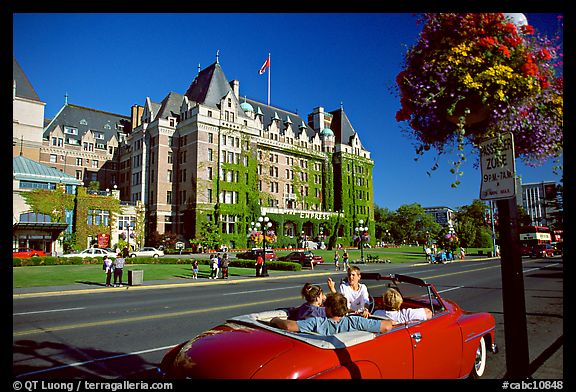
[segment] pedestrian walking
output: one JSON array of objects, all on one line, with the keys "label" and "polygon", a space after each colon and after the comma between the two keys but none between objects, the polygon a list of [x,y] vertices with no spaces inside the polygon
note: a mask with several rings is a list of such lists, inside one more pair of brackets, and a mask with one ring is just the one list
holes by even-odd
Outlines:
[{"label": "pedestrian walking", "polygon": [[262,254],[259,252],[257,256],[255,265],[256,271],[256,277],[258,277],[262,276],[263,268],[264,264],[264,260]]},{"label": "pedestrian walking", "polygon": [[222,257],[221,262],[222,279],[228,279],[228,273],[229,263],[228,254],[226,253],[224,253]]},{"label": "pedestrian walking", "polygon": [[460,260],[464,260],[465,254],[465,248],[461,246],[460,249]]},{"label": "pedestrian walking", "polygon": [[198,279],[198,260],[196,259],[194,259],[192,263],[192,267],[193,277],[191,278],[195,279]]},{"label": "pedestrian walking", "polygon": [[106,276],[106,287],[110,287],[111,285],[111,279],[113,271],[114,271],[113,262],[108,256],[104,256],[103,261],[103,268],[105,272]]},{"label": "pedestrian walking", "polygon": [[347,251],[347,249],[345,249],[343,255],[343,268],[347,271],[348,271],[350,267],[349,260],[349,255]]},{"label": "pedestrian walking", "polygon": [[335,270],[338,271],[340,270],[340,256],[338,250],[336,250],[334,256],[334,258]]},{"label": "pedestrian walking", "polygon": [[210,257],[210,263],[211,273],[209,279],[215,279],[217,278],[218,270],[218,260],[215,254],[212,254]]},{"label": "pedestrian walking", "polygon": [[114,261],[114,287],[123,287],[122,278],[123,280],[123,270],[125,262],[125,258],[123,257],[122,253],[118,253],[116,258]]},{"label": "pedestrian walking", "polygon": [[425,247],[426,258],[426,262],[427,260],[429,264],[430,263],[432,262],[432,252],[431,248],[427,245]]}]

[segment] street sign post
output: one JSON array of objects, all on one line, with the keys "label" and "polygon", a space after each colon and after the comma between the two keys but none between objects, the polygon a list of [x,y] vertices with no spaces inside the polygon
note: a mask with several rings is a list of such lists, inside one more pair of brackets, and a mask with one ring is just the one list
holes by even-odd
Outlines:
[{"label": "street sign post", "polygon": [[498,137],[491,138],[485,141],[480,144],[480,155],[482,180],[481,184],[480,195],[480,200],[495,200],[515,197],[516,191],[515,168],[514,142],[512,133],[506,133]]},{"label": "street sign post", "polygon": [[501,249],[501,261],[502,289],[507,372],[506,377],[518,379],[529,377],[529,356],[525,299],[521,252],[520,251],[517,208],[515,196],[516,192],[514,143],[512,133],[507,133],[480,143],[480,154],[482,177],[480,196],[482,200],[496,200],[499,217],[499,230]]}]

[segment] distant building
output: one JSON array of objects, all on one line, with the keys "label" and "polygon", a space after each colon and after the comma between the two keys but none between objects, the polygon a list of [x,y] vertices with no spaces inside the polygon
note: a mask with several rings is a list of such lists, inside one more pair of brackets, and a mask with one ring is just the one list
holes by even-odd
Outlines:
[{"label": "distant building", "polygon": [[553,181],[541,181],[543,182],[525,183],[521,184],[522,205],[529,216],[531,221],[531,225],[550,226],[552,222],[557,221],[556,217],[561,210],[562,206],[562,196],[558,189],[558,184]]},{"label": "distant building", "polygon": [[[67,103],[42,129],[43,120],[34,119],[33,132],[17,131],[16,114],[14,124],[14,155],[18,154],[17,139],[32,140],[36,160],[80,180],[86,186],[95,181],[99,183],[101,192],[118,194],[121,201],[136,207],[146,215],[144,221],[136,223],[136,231],[145,230],[145,238],[158,234],[174,234],[181,240],[198,238],[202,226],[208,222],[217,223],[224,243],[231,248],[248,246],[248,230],[261,214],[266,213],[279,240],[278,246],[295,246],[301,238],[331,238],[344,245],[353,244],[354,228],[360,220],[366,221],[370,232],[374,233],[373,161],[342,107],[330,112],[319,106],[304,118],[296,113],[241,97],[239,80],[228,81],[218,60],[198,73],[184,94],[171,92],[159,103],[146,97],[143,105],[133,105],[129,117]],[[23,72],[14,59],[15,93],[21,86],[27,98],[15,98],[15,106],[25,103],[35,109],[35,117],[44,104],[36,97]],[[112,243],[127,232],[111,226]],[[24,123],[27,114],[22,112],[20,123]]]},{"label": "distant building", "polygon": [[23,156],[15,156],[13,162],[13,248],[26,247],[44,251],[48,254],[62,252],[60,245],[56,240],[63,231],[72,232],[73,226],[74,209],[66,210],[58,221],[54,220],[49,213],[36,213],[27,202],[23,194],[32,190],[39,189],[55,190],[61,186],[66,194],[76,195],[76,188],[83,183],[73,177]]},{"label": "distant building", "polygon": [[42,142],[42,135],[44,124],[44,115],[45,103],[42,102],[26,75],[14,57],[13,59],[13,156],[21,155],[38,161],[40,160],[39,153]]},{"label": "distant building", "polygon": [[126,138],[131,128],[131,122],[129,117],[70,104],[66,103],[48,124],[43,132],[43,140],[40,152],[39,161],[75,177],[87,186],[94,181],[98,181],[101,189],[110,189],[119,182],[118,175],[118,147]]},{"label": "distant building", "polygon": [[123,199],[140,200],[146,205],[148,234],[171,232],[188,239],[197,237],[204,222],[217,222],[224,242],[232,248],[246,246],[248,229],[261,212],[267,213],[277,237],[287,241],[286,245],[296,245],[300,236],[311,238],[321,235],[328,236],[335,234],[349,244],[354,234],[353,227],[361,219],[373,225],[373,204],[372,161],[342,108],[329,112],[318,106],[305,120],[298,114],[241,97],[239,80],[228,81],[218,61],[200,71],[184,94],[170,92],[159,104],[146,98],[144,105],[132,107],[133,130],[128,137],[126,146],[121,148],[119,184]]}]

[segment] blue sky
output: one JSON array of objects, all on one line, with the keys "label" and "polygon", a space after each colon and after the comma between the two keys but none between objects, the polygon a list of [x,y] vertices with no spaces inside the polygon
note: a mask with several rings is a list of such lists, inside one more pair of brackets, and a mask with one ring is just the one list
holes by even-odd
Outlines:
[{"label": "blue sky", "polygon": [[[205,68],[214,62],[218,50],[220,64],[229,80],[240,80],[240,95],[263,102],[267,101],[267,74],[258,75],[258,70],[271,52],[271,105],[296,112],[304,118],[318,105],[331,112],[342,105],[365,147],[371,151],[374,162],[374,200],[376,205],[393,210],[404,204],[418,203],[425,207],[442,206],[457,208],[479,198],[481,169],[474,167],[474,159],[468,159],[459,188],[450,188],[455,178],[450,172],[450,156],[440,160],[440,167],[429,176],[428,172],[434,164],[435,154],[428,154],[417,161],[412,139],[406,136],[394,118],[400,102],[392,89],[406,49],[416,41],[420,29],[413,14],[407,13],[284,13],[230,14],[219,13],[189,14],[147,13],[129,14],[95,13],[37,14],[13,14],[13,53],[30,80],[41,100],[46,103],[45,116],[50,119],[62,108],[67,93],[69,103],[128,116],[133,104],[143,105],[147,97],[158,103],[171,91],[184,94],[196,75],[198,66]],[[561,177],[552,172],[553,161],[539,168],[528,168],[517,158],[516,169],[524,182],[560,181]],[[557,14],[528,14],[528,20],[538,31],[555,32]]]}]

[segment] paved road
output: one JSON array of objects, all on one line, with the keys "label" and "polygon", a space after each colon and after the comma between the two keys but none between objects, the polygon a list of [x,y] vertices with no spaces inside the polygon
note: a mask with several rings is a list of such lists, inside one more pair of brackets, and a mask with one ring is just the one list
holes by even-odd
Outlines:
[{"label": "paved road", "polygon": [[[338,275],[327,265],[313,270],[287,274],[272,272],[270,278],[233,277],[229,280],[173,280],[169,282],[146,282],[146,285],[127,288],[90,288],[73,291],[71,287],[53,288],[51,292],[15,292],[13,303],[13,373],[19,378],[100,378],[109,379],[132,378],[150,378],[167,348],[190,338],[227,318],[241,314],[300,304],[299,290],[306,281],[324,285],[328,276],[338,279]],[[497,320],[497,337],[501,352],[490,357],[485,378],[500,379],[505,376],[506,366],[501,294],[500,262],[496,259],[484,259],[477,261],[457,262],[443,265],[415,264],[369,264],[361,266],[363,271],[410,274],[434,283],[444,297],[454,300],[466,310],[491,312]],[[524,267],[530,356],[535,378],[563,379],[562,357],[563,353],[563,266],[560,259],[541,260],[524,258]]]}]

